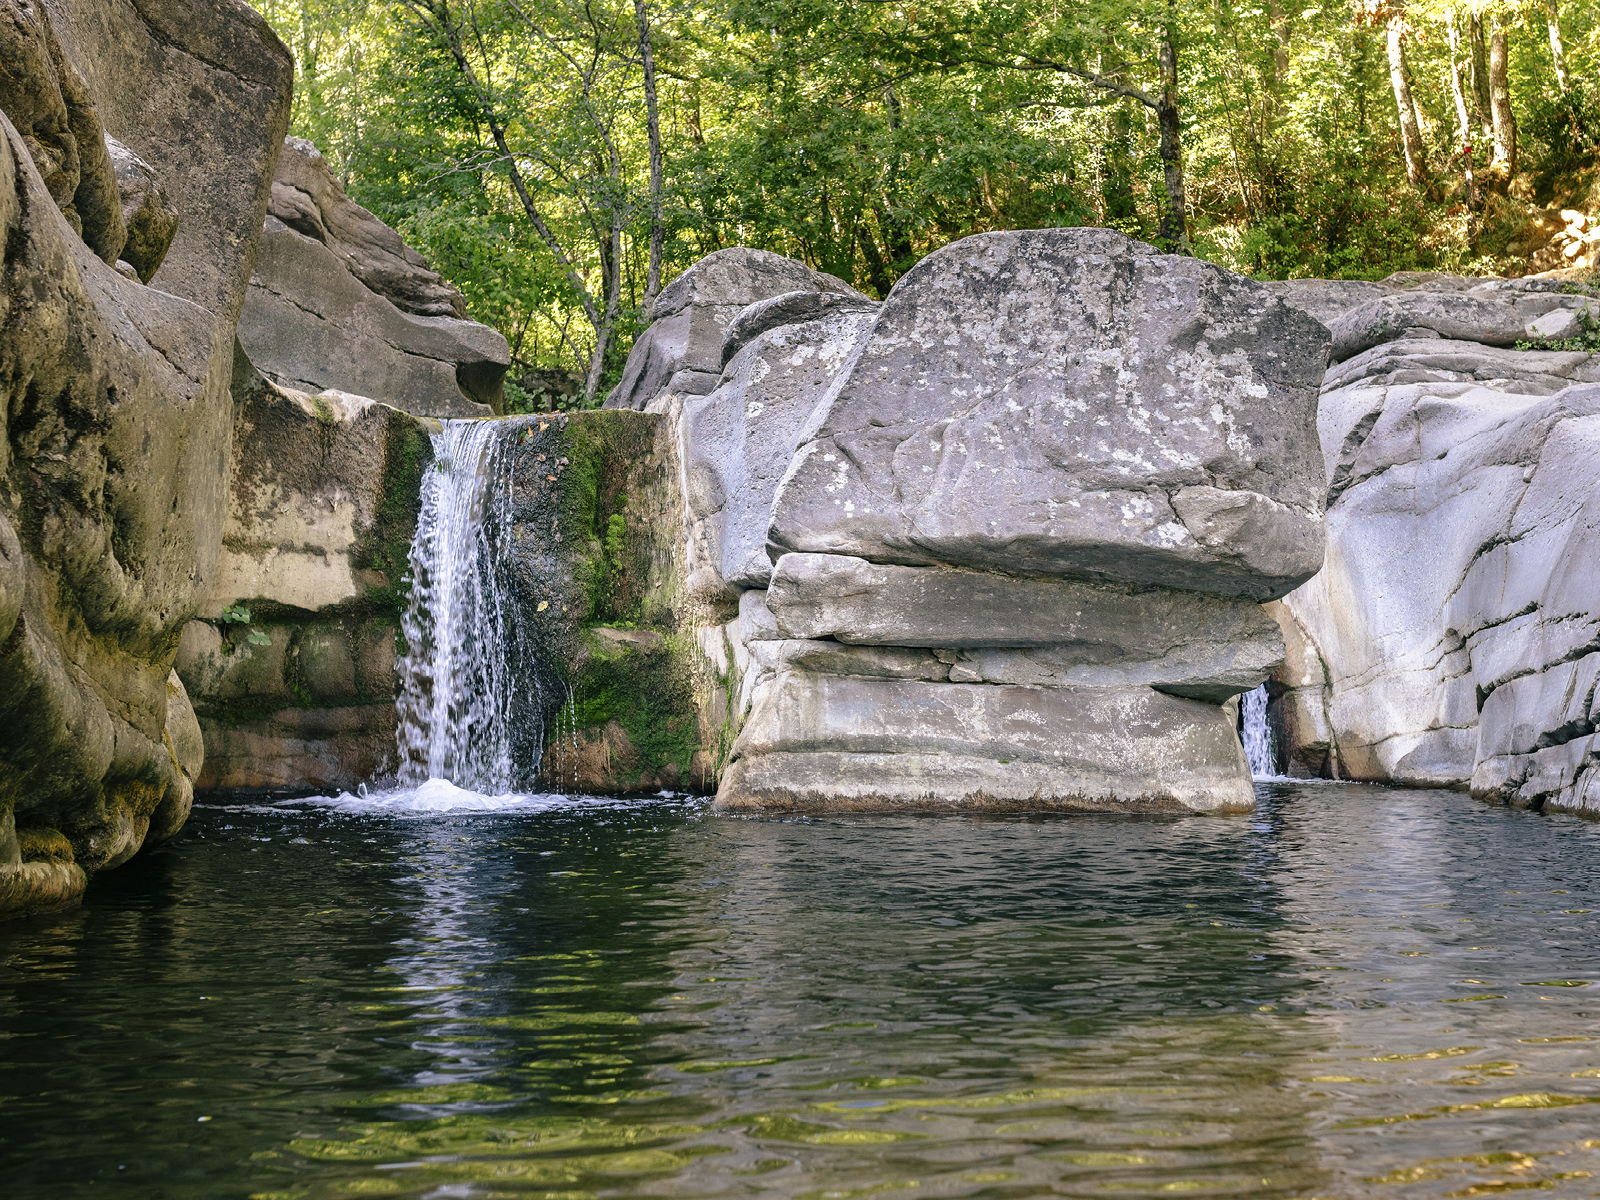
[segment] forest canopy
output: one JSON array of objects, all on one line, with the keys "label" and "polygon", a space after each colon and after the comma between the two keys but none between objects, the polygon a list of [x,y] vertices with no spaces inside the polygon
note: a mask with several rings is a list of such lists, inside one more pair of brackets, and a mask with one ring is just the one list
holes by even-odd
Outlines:
[{"label": "forest canopy", "polygon": [[745,244],[792,256],[880,297],[923,255],[972,232],[1098,224],[1259,277],[1380,278],[1400,269],[1525,273],[1527,232],[1555,209],[1600,209],[1597,0],[1347,0],[1325,5],[1306,0],[931,0],[266,0],[260,5],[298,62],[292,132],[316,143],[351,197],[394,226],[466,295],[471,315],[505,334],[515,358],[509,393],[519,407],[597,403],[616,376],[660,286],[710,251]]}]

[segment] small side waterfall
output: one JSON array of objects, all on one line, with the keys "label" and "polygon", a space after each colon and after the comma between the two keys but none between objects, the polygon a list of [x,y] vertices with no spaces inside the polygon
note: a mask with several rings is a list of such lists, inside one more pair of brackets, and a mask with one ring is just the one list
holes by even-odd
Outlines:
[{"label": "small side waterfall", "polygon": [[489,795],[504,795],[516,787],[510,724],[513,711],[513,673],[508,658],[508,598],[500,567],[511,531],[509,488],[499,488],[502,422],[486,420],[445,420],[432,440],[436,460],[424,476],[417,530],[410,553],[412,588],[402,627],[408,649],[400,664],[399,727],[400,783],[413,786],[437,778]]},{"label": "small side waterfall", "polygon": [[1271,729],[1267,719],[1268,711],[1267,685],[1263,684],[1241,697],[1241,737],[1253,778],[1277,778],[1275,750]]}]

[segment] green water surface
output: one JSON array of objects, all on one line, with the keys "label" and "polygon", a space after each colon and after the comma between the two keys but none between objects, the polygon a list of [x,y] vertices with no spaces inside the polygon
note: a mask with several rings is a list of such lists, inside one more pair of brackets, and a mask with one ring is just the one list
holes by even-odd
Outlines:
[{"label": "green water surface", "polygon": [[1311,784],[1262,786],[1259,812],[1241,818],[921,817],[764,820],[718,818],[700,800],[597,801],[480,815],[372,815],[314,805],[202,807],[173,843],[93,882],[83,910],[0,927],[0,1198],[33,1198],[678,1197],[890,1197],[1459,1197],[1527,1190],[1565,1197],[1600,1193],[1600,823],[1483,806],[1455,793]]}]

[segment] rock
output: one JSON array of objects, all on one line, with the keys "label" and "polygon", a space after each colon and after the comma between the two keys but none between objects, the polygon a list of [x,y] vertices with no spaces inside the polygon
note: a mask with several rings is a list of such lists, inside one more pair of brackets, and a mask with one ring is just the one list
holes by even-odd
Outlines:
[{"label": "rock", "polygon": [[1158,589],[1144,591],[1074,580],[1021,578],[966,569],[884,566],[845,556],[791,554],[781,557],[765,599],[780,633],[789,638],[831,638],[847,643],[968,650],[948,672],[951,680],[1048,686],[1141,684],[1216,703],[1259,685],[1282,661],[1283,645],[1276,623],[1254,602]]},{"label": "rock", "polygon": [[127,236],[117,199],[117,189],[94,102],[76,65],[64,54],[48,14],[43,8],[16,0],[5,0],[0,11],[0,108],[11,118],[53,201],[69,225],[104,262],[115,263]]},{"label": "rock", "polygon": [[1510,346],[1520,340],[1527,340],[1530,323],[1560,309],[1585,309],[1592,303],[1587,298],[1548,293],[1522,291],[1442,293],[1422,289],[1369,301],[1329,322],[1332,334],[1331,361],[1337,363],[1378,345],[1400,339],[1419,327],[1435,331],[1444,338],[1496,346]]},{"label": "rock", "polygon": [[164,261],[178,227],[180,215],[172,205],[152,167],[121,143],[108,135],[105,140],[119,192],[119,202],[127,233],[121,254],[141,282],[149,283]]},{"label": "rock", "polygon": [[977,235],[935,252],[902,277],[878,314],[872,334],[832,393],[814,435],[803,444],[778,491],[769,539],[778,550],[836,554],[910,565],[938,563],[1040,575],[1066,575],[1261,599],[1279,596],[1316,572],[1322,556],[1322,492],[1314,434],[1316,386],[1326,365],[1324,327],[1248,281],[1195,259],[1167,255],[1105,229],[1058,229]]},{"label": "rock", "polygon": [[[715,391],[703,398],[689,398],[683,403],[682,437],[687,476],[691,539],[698,544],[694,561],[707,563],[711,569],[691,582],[691,589],[713,593],[724,587],[764,588],[773,568],[765,548],[774,495],[812,413],[871,327],[870,311],[862,311],[861,302],[824,293],[792,293],[778,300],[780,309],[794,297],[838,299],[840,304],[819,306],[830,313],[821,319],[773,325],[752,336],[728,365]],[[730,329],[730,337],[750,312],[766,308],[753,325],[772,319],[772,310],[758,303],[746,310]]]},{"label": "rock", "polygon": [[443,316],[419,316],[402,310],[355,275],[334,247],[267,216],[261,250],[239,325],[239,339],[257,369],[284,387],[314,393],[332,389],[375,398],[421,417],[485,417],[502,408],[504,376],[510,360],[509,349],[502,335],[479,323]]},{"label": "rock", "polygon": [[[730,360],[749,342],[768,330],[788,325],[798,325],[847,312],[868,313],[875,312],[879,305],[864,298],[830,292],[795,291],[752,304],[740,312],[724,334],[721,362],[722,369],[726,370]],[[812,339],[798,334],[796,341]]]},{"label": "rock", "polygon": [[666,391],[703,395],[712,391],[722,370],[724,334],[737,316],[750,305],[798,291],[834,293],[864,304],[871,301],[845,282],[775,253],[735,246],[704,257],[665,288],[654,302],[651,326],[635,340],[620,382],[605,400],[605,407],[641,410]]},{"label": "rock", "polygon": [[1293,279],[1280,281],[1261,281],[1261,286],[1291,306],[1311,316],[1326,326],[1338,317],[1362,304],[1380,299],[1397,290],[1386,283],[1353,280]]},{"label": "rock", "polygon": [[430,269],[422,256],[404,243],[397,232],[347,197],[317,148],[304,138],[286,137],[273,180],[269,214],[291,229],[323,244],[357,280],[407,314],[428,317],[466,318],[466,301],[460,292]]},{"label": "rock", "polygon": [[1524,337],[1529,341],[1561,340],[1581,336],[1584,330],[1584,316],[1592,315],[1586,306],[1580,310],[1568,308],[1555,309],[1528,322],[1524,329]]},{"label": "rock", "polygon": [[[260,16],[232,0],[104,0],[103,3],[0,8],[13,99],[6,100],[33,129],[31,146],[9,117],[0,122],[0,223],[6,228],[3,295],[28,300],[9,309],[3,338],[5,387],[29,401],[2,414],[10,489],[0,499],[0,621],[10,626],[0,657],[0,818],[69,844],[73,862],[0,861],[0,906],[15,911],[72,902],[88,872],[114,867],[183,820],[190,790],[189,768],[175,750],[189,732],[181,690],[170,689],[172,661],[181,630],[209,593],[221,534],[232,417],[229,383],[237,308],[245,290],[278,142],[287,123],[292,61]],[[113,269],[122,242],[120,200],[105,138],[109,132],[152,166],[185,218],[155,290]],[[41,174],[34,147],[42,149],[51,180]]]},{"label": "rock", "polygon": [[281,388],[254,373],[241,356],[236,372],[235,451],[224,537],[211,594],[200,618],[184,627],[176,667],[192,698],[205,746],[205,764],[192,775],[201,794],[311,787],[338,792],[395,770],[397,633],[409,592],[406,578],[422,473],[432,458],[429,422],[366,398],[331,391],[314,396]]},{"label": "rock", "polygon": [[1589,777],[1586,655],[1600,640],[1600,615],[1592,601],[1600,512],[1590,498],[1600,447],[1600,385],[1578,383],[1552,395],[1524,394],[1481,386],[1441,385],[1343,389],[1324,413],[1324,439],[1335,487],[1329,513],[1329,554],[1324,572],[1283,600],[1326,673],[1321,688],[1309,668],[1299,689],[1301,708],[1327,715],[1291,737],[1315,759],[1319,742],[1328,743],[1339,772],[1354,778],[1464,787],[1483,797],[1553,808],[1590,807]]},{"label": "rock", "polygon": [[1036,688],[831,677],[789,670],[781,672],[761,692],[732,752],[716,801],[721,810],[875,811],[976,809],[1141,812],[1210,812],[1247,810],[1255,801],[1238,739],[1219,708],[1138,688]]}]

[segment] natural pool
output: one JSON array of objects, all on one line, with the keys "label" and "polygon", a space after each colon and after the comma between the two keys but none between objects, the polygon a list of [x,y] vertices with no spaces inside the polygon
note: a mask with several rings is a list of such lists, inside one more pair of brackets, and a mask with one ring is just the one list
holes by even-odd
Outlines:
[{"label": "natural pool", "polygon": [[530,802],[503,812],[381,812],[381,804],[202,807],[174,843],[93,883],[82,911],[0,927],[0,1193],[7,1197],[788,1197],[1085,1196],[1434,1197],[1533,1189],[1552,1196],[1600,1196],[1600,856],[1600,823],[1482,806],[1459,794],[1344,785],[1262,784],[1260,811],[1246,818],[719,818],[697,800]]}]

